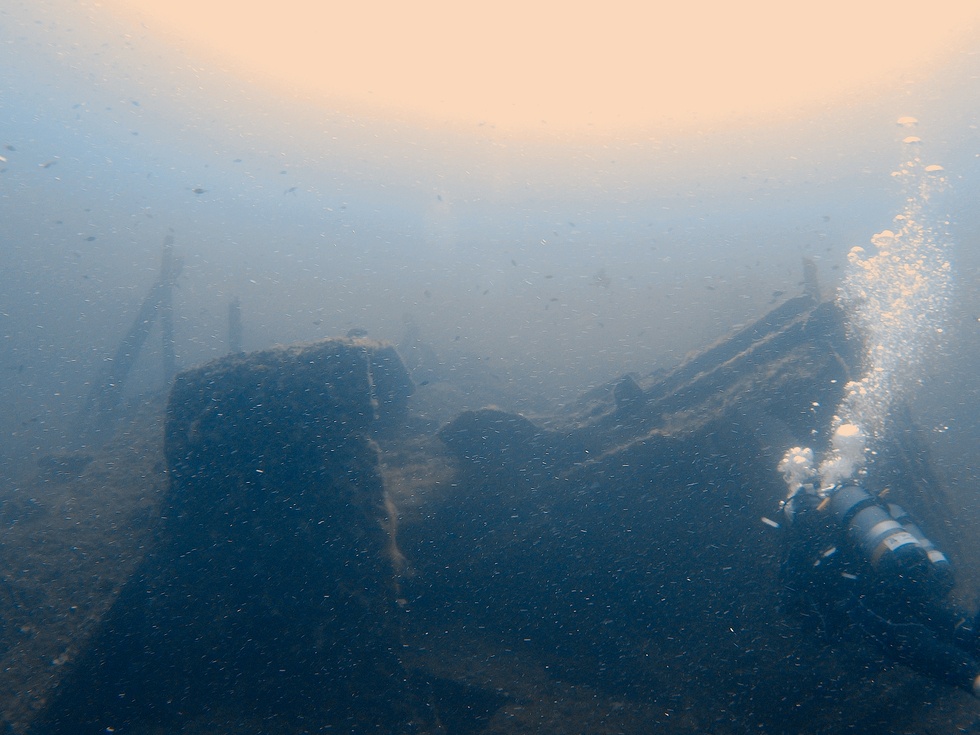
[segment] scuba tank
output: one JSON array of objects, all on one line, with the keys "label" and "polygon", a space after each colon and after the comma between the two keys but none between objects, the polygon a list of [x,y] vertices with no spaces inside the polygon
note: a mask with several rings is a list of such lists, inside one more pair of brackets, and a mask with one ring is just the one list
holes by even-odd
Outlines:
[{"label": "scuba tank", "polygon": [[954,583],[952,567],[948,559],[925,535],[904,509],[894,504],[884,505],[873,495],[856,483],[849,483],[835,488],[826,501],[830,512],[845,530],[850,541],[868,562],[881,574],[896,574],[909,579],[928,578],[940,586],[939,594],[944,595],[952,589]]}]

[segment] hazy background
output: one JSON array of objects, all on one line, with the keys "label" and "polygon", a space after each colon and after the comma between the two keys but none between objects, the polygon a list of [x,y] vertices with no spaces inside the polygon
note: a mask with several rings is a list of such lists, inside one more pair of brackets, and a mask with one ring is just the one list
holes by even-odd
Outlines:
[{"label": "hazy background", "polygon": [[[593,113],[585,128],[491,117],[427,118],[425,110],[369,109],[343,98],[332,106],[308,91],[284,91],[204,52],[201,38],[182,45],[152,24],[92,3],[21,2],[0,11],[0,220],[0,459],[19,464],[62,444],[99,370],[116,349],[158,273],[162,242],[171,234],[184,265],[175,296],[178,365],[190,367],[227,352],[227,304],[241,299],[246,349],[343,334],[355,326],[397,344],[413,323],[447,366],[478,361],[517,395],[563,401],[624,372],[668,367],[800,291],[802,256],[813,258],[828,295],[846,264],[846,252],[891,225],[903,202],[891,172],[903,162],[901,116],[916,116],[923,158],[946,167],[957,290],[949,345],[925,380],[918,411],[943,463],[961,486],[976,485],[980,341],[978,284],[980,216],[980,36],[937,38],[883,27],[888,39],[868,52],[904,62],[884,76],[860,77],[856,59],[846,58],[860,84],[794,99],[786,111],[756,115],[665,105],[667,124],[601,125],[606,118]],[[617,60],[615,87],[652,104],[671,90],[654,82],[667,76],[697,98],[699,87],[682,84],[685,65],[725,70],[733,50],[724,47],[716,57],[672,57],[674,67],[644,68],[642,58]],[[129,388],[130,394],[161,389],[159,335],[154,331]],[[341,57],[313,76],[350,77]],[[573,102],[578,65],[558,85]],[[753,62],[760,68],[781,66],[778,54]],[[531,79],[547,93],[548,77],[535,71]],[[820,32],[848,20],[829,14]],[[608,113],[622,96],[598,99]],[[603,85],[583,79],[582,96]],[[785,37],[771,53],[788,53]],[[675,35],[658,25],[656,38]]]}]

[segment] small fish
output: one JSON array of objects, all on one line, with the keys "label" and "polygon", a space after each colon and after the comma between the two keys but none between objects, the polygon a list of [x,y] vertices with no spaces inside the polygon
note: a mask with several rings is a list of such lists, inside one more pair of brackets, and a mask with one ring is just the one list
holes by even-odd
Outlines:
[{"label": "small fish", "polygon": [[207,190],[203,188],[199,187],[195,187],[197,188],[192,189],[192,192],[197,195],[199,195],[207,192]]}]

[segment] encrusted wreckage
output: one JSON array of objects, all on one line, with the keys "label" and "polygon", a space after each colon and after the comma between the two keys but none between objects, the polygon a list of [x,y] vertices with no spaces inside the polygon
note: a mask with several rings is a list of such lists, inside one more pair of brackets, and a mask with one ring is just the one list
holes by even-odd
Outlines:
[{"label": "encrusted wreckage", "polygon": [[[582,397],[575,406],[556,415],[532,418],[495,408],[464,412],[439,431],[440,443],[410,427],[412,381],[392,348],[363,339],[336,340],[230,357],[178,375],[167,410],[166,453],[170,482],[156,539],[35,727],[45,733],[105,732],[107,727],[147,733],[154,727],[240,728],[259,722],[278,732],[496,733],[537,731],[708,732],[830,732],[843,721],[867,730],[889,731],[914,675],[886,667],[867,647],[843,653],[780,609],[782,541],[778,503],[786,489],[774,468],[787,446],[820,443],[857,361],[837,307],[804,296],[786,302],[758,322],[660,376],[626,376]],[[943,522],[944,500],[914,426],[898,416],[891,445],[882,448],[874,469],[955,556],[956,529]],[[927,733],[946,726],[964,717],[954,698],[945,707],[903,710],[904,723]]]},{"label": "encrusted wreckage", "polygon": [[309,722],[330,724],[341,731],[404,732],[427,718],[423,699],[409,682],[399,660],[400,639],[395,611],[390,523],[376,447],[367,433],[375,424],[399,420],[412,384],[394,349],[357,339],[328,341],[225,358],[178,375],[167,409],[166,456],[170,478],[157,543],[121,592],[98,633],[36,728],[39,733],[91,733],[146,727],[180,728],[203,719],[233,729],[262,721],[270,731],[301,727]]}]

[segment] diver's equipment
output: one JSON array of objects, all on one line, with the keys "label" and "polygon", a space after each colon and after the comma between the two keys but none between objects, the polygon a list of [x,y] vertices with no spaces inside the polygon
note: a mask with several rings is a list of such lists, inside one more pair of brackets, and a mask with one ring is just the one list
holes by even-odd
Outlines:
[{"label": "diver's equipment", "polygon": [[889,513],[888,509],[881,505],[874,496],[857,484],[845,484],[837,487],[829,497],[829,509],[847,531],[849,538],[875,568],[892,568],[903,569],[930,563],[928,552],[919,539]]},{"label": "diver's equipment", "polygon": [[789,491],[787,497],[779,504],[789,522],[793,523],[799,506],[805,497],[816,497],[817,491],[816,486],[817,476],[814,464],[813,449],[801,447],[793,447],[787,451],[777,467],[783,476]]},{"label": "diver's equipment", "polygon": [[[828,485],[821,481],[824,474],[815,468],[812,449],[795,446],[786,452],[778,467],[790,492],[780,505],[791,524],[801,510],[812,507],[829,512],[846,532],[851,546],[875,568],[887,574],[894,573],[909,582],[924,582],[932,592],[944,597],[954,586],[953,570],[948,558],[938,550],[906,512],[898,505],[884,503],[853,479]],[[862,453],[864,444],[860,430],[845,432],[843,425],[838,431],[844,439],[835,440],[835,452],[848,454],[858,447]],[[854,445],[846,444],[853,439]]]},{"label": "diver's equipment", "polygon": [[929,540],[907,512],[899,505],[890,503],[887,507],[890,514],[907,531],[914,536],[927,555],[932,570],[937,579],[947,586],[950,591],[954,585],[952,565],[948,558]]}]

